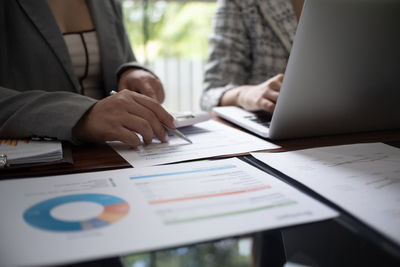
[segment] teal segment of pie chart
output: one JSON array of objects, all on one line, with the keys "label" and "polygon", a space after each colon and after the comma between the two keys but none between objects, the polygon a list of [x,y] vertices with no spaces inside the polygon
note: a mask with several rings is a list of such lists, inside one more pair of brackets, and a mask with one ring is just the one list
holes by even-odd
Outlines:
[{"label": "teal segment of pie chart", "polygon": [[[125,217],[129,210],[129,204],[121,198],[112,195],[104,194],[75,194],[73,195],[69,195],[52,198],[38,203],[30,207],[23,213],[23,217],[26,223],[36,228],[49,231],[57,231],[61,232],[80,231],[104,227],[114,223]],[[102,213],[92,218],[74,221],[68,220],[64,220],[56,218],[51,215],[51,210],[59,206],[70,203],[78,203],[81,202],[95,202],[103,207]]]}]

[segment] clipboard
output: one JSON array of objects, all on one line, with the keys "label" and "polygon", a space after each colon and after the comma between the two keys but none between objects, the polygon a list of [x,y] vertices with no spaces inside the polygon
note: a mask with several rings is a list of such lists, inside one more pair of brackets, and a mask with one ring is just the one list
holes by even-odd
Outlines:
[{"label": "clipboard", "polygon": [[9,178],[15,177],[25,173],[31,173],[31,170],[37,169],[42,167],[51,166],[57,167],[66,166],[73,166],[73,160],[71,147],[65,142],[61,142],[62,149],[61,156],[57,159],[38,162],[17,163],[17,164],[10,163],[8,156],[4,153],[0,155],[0,172],[1,176]]}]

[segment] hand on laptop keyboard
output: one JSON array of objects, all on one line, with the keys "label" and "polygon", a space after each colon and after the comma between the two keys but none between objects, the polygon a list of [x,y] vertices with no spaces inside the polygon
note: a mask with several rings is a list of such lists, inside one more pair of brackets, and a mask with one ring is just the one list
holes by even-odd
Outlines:
[{"label": "hand on laptop keyboard", "polygon": [[223,96],[221,100],[221,105],[223,106],[228,105],[239,106],[249,111],[253,111],[264,110],[273,113],[275,106],[276,102],[278,98],[284,75],[283,74],[279,74],[260,84],[256,85],[244,85],[233,89],[226,92]]}]

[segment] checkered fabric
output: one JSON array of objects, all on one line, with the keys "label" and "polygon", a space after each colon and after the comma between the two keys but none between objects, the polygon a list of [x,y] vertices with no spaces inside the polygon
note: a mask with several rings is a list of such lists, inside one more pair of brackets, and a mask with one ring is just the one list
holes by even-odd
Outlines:
[{"label": "checkered fabric", "polygon": [[284,73],[297,25],[296,17],[290,0],[218,0],[217,9],[213,21],[213,34],[209,37],[210,49],[206,67],[204,82],[204,89],[201,99],[201,107],[205,110],[209,110],[218,105],[221,97],[225,91],[241,85],[258,84],[279,73]]}]

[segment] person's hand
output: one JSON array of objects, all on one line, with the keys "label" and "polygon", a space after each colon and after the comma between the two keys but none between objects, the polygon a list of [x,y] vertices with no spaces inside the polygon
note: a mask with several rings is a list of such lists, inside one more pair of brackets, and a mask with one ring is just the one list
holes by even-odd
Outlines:
[{"label": "person's hand", "polygon": [[165,96],[163,87],[159,79],[147,71],[140,69],[136,69],[132,68],[134,69],[129,69],[123,72],[120,78],[118,85],[118,90],[120,91],[126,89],[140,93],[149,97],[155,99],[160,103],[163,103]]},{"label": "person's hand", "polygon": [[223,96],[221,100],[221,105],[233,105],[240,106],[245,109],[249,111],[253,111],[264,110],[273,113],[277,101],[284,76],[283,74],[279,74],[258,85],[246,85],[235,88],[226,92]]},{"label": "person's hand", "polygon": [[81,141],[101,143],[100,142],[117,140],[127,144],[132,147],[136,147],[141,144],[140,140],[137,134],[140,134],[146,144],[151,143],[153,136],[156,136],[161,142],[166,142],[166,132],[162,124],[174,129],[173,118],[157,101],[145,95],[127,90],[122,91],[99,101],[83,116],[75,126],[72,133],[74,137]]}]

